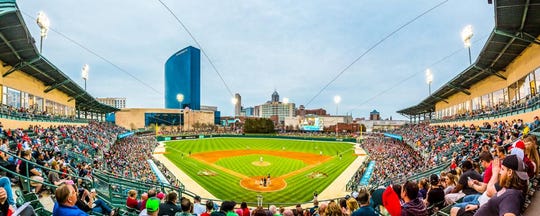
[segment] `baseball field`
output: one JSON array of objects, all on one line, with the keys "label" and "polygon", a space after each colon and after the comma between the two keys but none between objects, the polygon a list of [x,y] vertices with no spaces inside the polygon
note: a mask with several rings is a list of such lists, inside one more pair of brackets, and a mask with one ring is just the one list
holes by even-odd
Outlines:
[{"label": "baseball field", "polygon": [[256,202],[258,194],[263,196],[264,202],[279,203],[294,203],[312,201],[314,192],[321,192],[339,176],[356,158],[352,143],[291,140],[285,139],[251,138],[213,138],[209,139],[202,139],[175,141],[166,142],[165,156],[173,163],[203,187],[215,196],[223,200],[234,200],[238,202]]}]

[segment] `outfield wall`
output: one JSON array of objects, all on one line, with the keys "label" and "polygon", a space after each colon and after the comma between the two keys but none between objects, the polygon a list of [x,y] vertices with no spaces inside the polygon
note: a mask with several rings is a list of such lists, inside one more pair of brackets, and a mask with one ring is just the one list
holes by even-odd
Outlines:
[{"label": "outfield wall", "polygon": [[259,134],[236,135],[234,134],[212,134],[210,135],[191,135],[169,136],[158,136],[155,138],[159,141],[169,141],[174,140],[193,139],[208,138],[227,137],[250,138],[260,138],[283,139],[304,140],[325,141],[351,142],[356,143],[357,140],[353,138],[343,139],[339,139],[327,137],[314,137],[306,136],[302,137],[294,136],[278,136]]}]

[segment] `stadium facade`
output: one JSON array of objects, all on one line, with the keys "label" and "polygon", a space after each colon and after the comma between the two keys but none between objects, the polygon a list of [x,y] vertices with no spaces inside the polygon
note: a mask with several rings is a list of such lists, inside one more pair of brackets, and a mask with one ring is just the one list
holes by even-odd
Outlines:
[{"label": "stadium facade", "polygon": [[[182,108],[188,107],[194,110],[200,110],[200,50],[192,46],[188,46],[172,55],[165,64],[165,108],[169,109]],[[183,95],[183,99],[178,97],[179,94]]]}]

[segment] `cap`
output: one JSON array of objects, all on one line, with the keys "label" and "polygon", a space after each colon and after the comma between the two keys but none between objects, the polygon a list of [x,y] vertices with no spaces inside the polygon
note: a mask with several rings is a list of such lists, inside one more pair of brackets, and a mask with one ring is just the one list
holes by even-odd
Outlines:
[{"label": "cap", "polygon": [[155,196],[159,199],[162,200],[165,196],[166,195],[162,192],[160,192]]},{"label": "cap", "polygon": [[153,213],[159,210],[160,200],[156,198],[152,197],[153,198],[149,198],[146,203],[146,208],[148,213]]},{"label": "cap", "polygon": [[513,170],[521,180],[527,180],[530,178],[529,177],[526,171],[525,166],[522,160],[517,157],[519,156],[513,155],[509,155],[505,157],[502,163],[502,165],[503,165],[508,168]]},{"label": "cap", "polygon": [[462,168],[471,169],[473,168],[473,166],[471,162],[467,160],[466,160],[462,162],[461,166]]}]

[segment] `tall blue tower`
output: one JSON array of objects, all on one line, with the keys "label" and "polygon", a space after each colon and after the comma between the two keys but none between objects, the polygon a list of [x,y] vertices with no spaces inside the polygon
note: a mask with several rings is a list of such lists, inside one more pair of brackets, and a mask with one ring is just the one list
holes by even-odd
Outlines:
[{"label": "tall blue tower", "polygon": [[200,110],[200,50],[191,46],[189,46],[179,51],[170,57],[165,64],[165,108],[171,109],[188,107],[194,110]]}]

